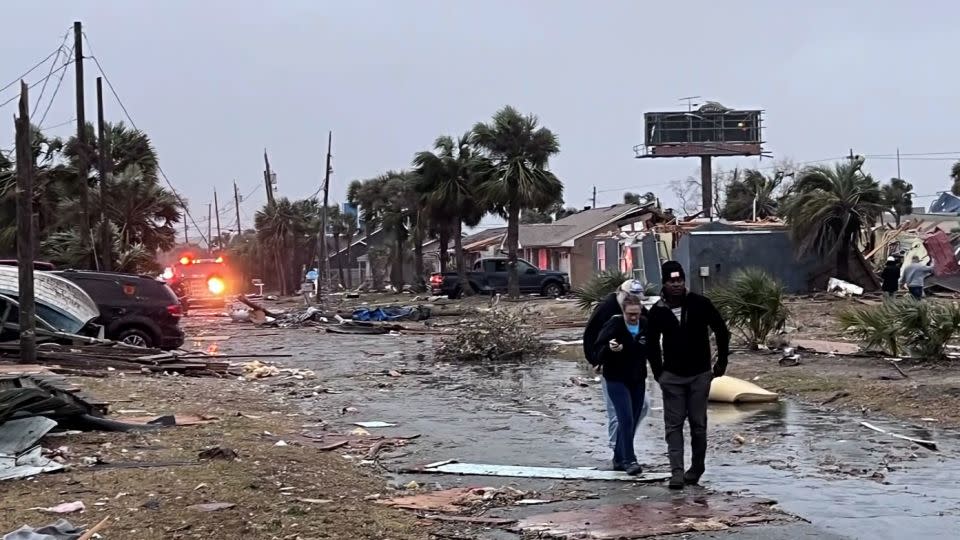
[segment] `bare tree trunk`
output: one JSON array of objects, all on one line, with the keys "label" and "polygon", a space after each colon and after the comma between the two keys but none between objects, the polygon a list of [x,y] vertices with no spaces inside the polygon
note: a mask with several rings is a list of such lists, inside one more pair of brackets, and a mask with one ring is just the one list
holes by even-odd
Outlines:
[{"label": "bare tree trunk", "polygon": [[472,295],[474,292],[468,281],[462,242],[462,221],[458,220],[454,237],[454,245],[456,264],[456,269],[459,279],[461,290],[465,295]]},{"label": "bare tree trunk", "polygon": [[423,255],[424,233],[421,217],[421,213],[417,213],[414,234],[414,266],[415,268],[413,282],[413,287],[416,292],[422,292],[426,290],[426,286],[424,278],[424,259]]},{"label": "bare tree trunk", "polygon": [[402,290],[403,282],[403,241],[399,229],[396,234],[393,260],[391,262],[391,282],[398,293]]},{"label": "bare tree trunk", "polygon": [[837,277],[840,279],[850,281],[849,266],[850,244],[850,240],[848,236],[844,235],[840,242],[837,252],[837,259],[836,263],[837,273]]},{"label": "bare tree trunk", "polygon": [[518,257],[518,246],[520,211],[520,205],[515,193],[511,198],[508,207],[507,249],[508,251],[508,293],[511,298],[519,298],[519,279],[517,263]]},{"label": "bare tree trunk", "polygon": [[438,235],[439,244],[438,249],[438,253],[440,272],[444,274],[447,270],[448,263],[447,248],[449,241],[448,234],[448,230],[445,224],[440,227]]}]

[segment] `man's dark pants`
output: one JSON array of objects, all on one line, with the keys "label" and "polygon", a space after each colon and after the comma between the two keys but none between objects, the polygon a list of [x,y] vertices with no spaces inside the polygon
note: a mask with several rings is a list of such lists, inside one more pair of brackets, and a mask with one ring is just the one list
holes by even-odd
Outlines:
[{"label": "man's dark pants", "polygon": [[659,382],[662,390],[664,407],[665,438],[668,448],[668,455],[672,472],[684,471],[684,445],[683,428],[685,420],[690,422],[692,457],[691,469],[701,474],[705,468],[705,458],[707,443],[707,403],[713,375],[710,370],[699,375],[688,377],[683,377],[667,372],[662,373]]},{"label": "man's dark pants", "polygon": [[911,286],[907,288],[914,299],[921,300],[923,297],[923,286]]}]

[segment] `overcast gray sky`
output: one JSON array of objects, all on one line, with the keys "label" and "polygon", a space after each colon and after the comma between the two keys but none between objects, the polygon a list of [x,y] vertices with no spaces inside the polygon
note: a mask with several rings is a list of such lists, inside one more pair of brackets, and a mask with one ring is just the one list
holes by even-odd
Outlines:
[{"label": "overcast gray sky", "polygon": [[[866,168],[882,181],[896,174],[895,149],[905,154],[955,153],[904,157],[900,168],[920,196],[947,189],[951,159],[960,157],[960,142],[950,126],[960,112],[954,63],[960,4],[936,0],[912,7],[906,2],[616,1],[507,0],[491,1],[223,1],[35,1],[5,3],[1,37],[0,84],[5,84],[55,49],[73,20],[82,20],[93,49],[138,126],[152,137],[171,183],[190,199],[192,212],[203,224],[214,187],[227,199],[235,178],[246,198],[241,218],[249,222],[265,198],[262,187],[262,148],[268,147],[282,195],[301,198],[314,192],[321,182],[327,130],[334,131],[332,200],[343,200],[346,183],[408,166],[414,152],[428,148],[438,134],[459,134],[507,103],[534,114],[560,137],[561,152],[550,164],[566,185],[566,203],[584,206],[594,185],[599,189],[598,204],[616,203],[624,189],[660,192],[669,204],[668,182],[696,173],[695,159],[636,160],[631,148],[642,141],[642,112],[686,107],[678,98],[695,94],[737,108],[764,108],[766,148],[777,157],[803,162],[844,156],[850,149],[868,156]],[[74,118],[73,75],[69,73],[44,124],[54,125]],[[87,63],[87,118],[95,119],[95,64]],[[0,132],[0,147],[11,148],[13,103],[0,110],[9,121]],[[719,166],[769,166],[769,160],[724,158]],[[108,119],[122,119],[117,102],[107,99]],[[225,227],[236,222],[231,208],[223,208]],[[73,129],[68,125],[51,130],[66,137]],[[0,103],[17,92],[12,88],[0,93]]]}]

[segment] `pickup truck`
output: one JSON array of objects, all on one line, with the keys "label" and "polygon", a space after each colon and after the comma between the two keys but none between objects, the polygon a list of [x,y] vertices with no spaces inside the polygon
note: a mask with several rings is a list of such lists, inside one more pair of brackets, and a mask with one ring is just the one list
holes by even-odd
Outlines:
[{"label": "pickup truck", "polygon": [[[570,291],[569,275],[565,272],[541,270],[524,260],[517,261],[521,294],[539,293],[544,296],[561,296]],[[506,293],[508,286],[508,259],[504,257],[479,259],[474,265],[472,271],[467,272],[468,281],[475,292],[483,294]],[[433,294],[447,296],[452,299],[460,297],[463,292],[457,272],[433,273],[430,278],[430,283]]]}]

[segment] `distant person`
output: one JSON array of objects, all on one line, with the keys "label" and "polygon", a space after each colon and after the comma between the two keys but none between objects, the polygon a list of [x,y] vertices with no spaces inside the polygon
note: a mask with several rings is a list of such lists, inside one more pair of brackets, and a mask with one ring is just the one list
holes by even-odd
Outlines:
[{"label": "distant person", "polygon": [[646,369],[647,357],[642,298],[638,295],[628,293],[620,297],[622,313],[612,317],[605,323],[595,341],[593,359],[602,369],[608,395],[613,404],[617,422],[617,439],[614,448],[614,467],[631,475],[639,475],[643,467],[638,463],[634,447],[636,427],[642,417],[642,411],[645,397]]},{"label": "distant person", "polygon": [[891,298],[895,297],[900,286],[901,270],[901,265],[897,261],[895,257],[891,256],[887,258],[886,264],[881,273],[882,284],[882,288],[884,295]]},{"label": "distant person", "polygon": [[[705,457],[707,445],[707,407],[712,378],[724,375],[728,364],[730,334],[721,315],[709,299],[686,290],[685,271],[677,261],[667,261],[662,266],[663,288],[660,301],[650,309],[647,324],[647,346],[651,368],[663,394],[665,434],[671,471],[670,489],[681,489],[686,485],[697,484],[705,470]],[[688,420],[690,425],[692,457],[690,470],[684,471],[684,424]],[[711,366],[710,333],[711,329],[715,337],[717,349],[717,362]]]},{"label": "distant person", "polygon": [[[602,301],[597,306],[591,316],[584,331],[583,340],[583,351],[586,360],[597,369],[601,369],[598,362],[594,360],[594,350],[593,346],[603,326],[609,319],[622,313],[619,299],[628,294],[639,295],[643,293],[643,283],[638,280],[630,279],[624,281],[616,292],[611,293]],[[618,424],[614,405],[610,398],[608,391],[606,378],[601,377],[601,388],[604,396],[608,425],[608,445],[611,450],[615,448],[617,440]],[[647,416],[650,407],[649,396],[645,391],[643,407],[635,427]],[[621,470],[622,466],[614,461],[613,466],[614,470]]]},{"label": "distant person", "polygon": [[933,262],[931,258],[926,265],[921,264],[919,256],[914,255],[911,260],[911,264],[907,265],[903,272],[903,276],[901,280],[901,285],[904,285],[915,299],[920,300],[923,298],[924,285],[925,279],[929,276],[934,275]]}]

